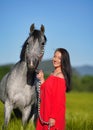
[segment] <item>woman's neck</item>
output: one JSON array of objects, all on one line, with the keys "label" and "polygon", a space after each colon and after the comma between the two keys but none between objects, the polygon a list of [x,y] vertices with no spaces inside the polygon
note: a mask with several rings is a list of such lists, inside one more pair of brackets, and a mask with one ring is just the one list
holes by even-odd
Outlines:
[{"label": "woman's neck", "polygon": [[54,72],[52,73],[55,75],[59,75],[57,74],[62,73],[61,68],[55,68]]},{"label": "woman's neck", "polygon": [[54,72],[56,73],[61,72],[62,72],[61,69],[62,68],[55,68]]}]

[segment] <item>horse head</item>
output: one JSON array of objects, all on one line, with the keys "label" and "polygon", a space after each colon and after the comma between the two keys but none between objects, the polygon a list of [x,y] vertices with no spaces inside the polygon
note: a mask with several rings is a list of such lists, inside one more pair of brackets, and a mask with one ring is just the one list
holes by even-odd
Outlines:
[{"label": "horse head", "polygon": [[27,65],[29,69],[34,70],[36,69],[39,63],[42,58],[42,57],[44,54],[44,48],[46,41],[46,36],[44,34],[45,30],[43,25],[41,25],[40,30],[36,30],[34,24],[32,24],[30,28],[30,31],[29,36],[23,45],[23,47],[21,51],[20,58],[21,61],[26,61]]}]

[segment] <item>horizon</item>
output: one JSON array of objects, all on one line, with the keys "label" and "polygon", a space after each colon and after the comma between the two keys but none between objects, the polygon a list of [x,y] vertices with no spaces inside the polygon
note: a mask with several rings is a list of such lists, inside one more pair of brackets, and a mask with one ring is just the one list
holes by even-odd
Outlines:
[{"label": "horizon", "polygon": [[[72,67],[93,67],[93,65],[89,64],[76,65],[76,66],[71,65]],[[14,62],[10,62],[10,63],[4,63],[4,64],[0,64],[0,66],[15,65],[17,62],[14,63]],[[40,63],[45,61],[50,61],[51,60],[52,61],[51,59],[43,59],[43,60],[42,59]],[[19,62],[19,61],[18,61]]]}]

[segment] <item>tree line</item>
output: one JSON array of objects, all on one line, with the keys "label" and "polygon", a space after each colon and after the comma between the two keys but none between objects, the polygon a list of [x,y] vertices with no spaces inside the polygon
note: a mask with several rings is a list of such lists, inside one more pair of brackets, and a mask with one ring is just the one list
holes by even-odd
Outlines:
[{"label": "tree line", "polygon": [[[93,76],[88,75],[82,76],[81,76],[76,73],[75,72],[74,70],[72,73],[72,82],[71,87],[72,85],[72,91],[85,92],[93,92]],[[13,65],[12,64],[10,65],[0,66],[0,81],[6,73],[8,73]],[[47,78],[49,75],[50,74],[45,74],[45,78]]]}]

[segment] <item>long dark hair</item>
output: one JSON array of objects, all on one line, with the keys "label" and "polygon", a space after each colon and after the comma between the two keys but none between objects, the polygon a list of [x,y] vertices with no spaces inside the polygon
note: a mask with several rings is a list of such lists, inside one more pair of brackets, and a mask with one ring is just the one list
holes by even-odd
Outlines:
[{"label": "long dark hair", "polygon": [[72,72],[71,67],[70,58],[69,54],[67,50],[63,48],[58,48],[54,51],[57,52],[58,50],[61,54],[61,69],[63,74],[66,81],[66,92],[70,91],[71,89],[71,76]]}]

